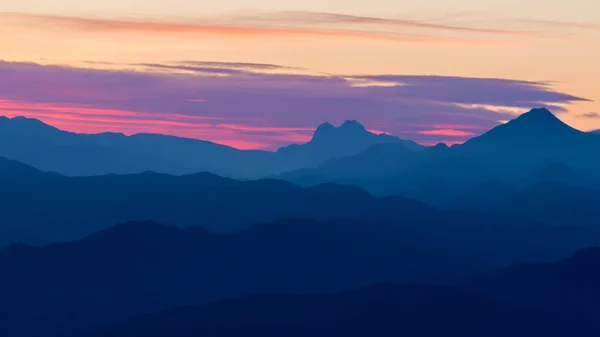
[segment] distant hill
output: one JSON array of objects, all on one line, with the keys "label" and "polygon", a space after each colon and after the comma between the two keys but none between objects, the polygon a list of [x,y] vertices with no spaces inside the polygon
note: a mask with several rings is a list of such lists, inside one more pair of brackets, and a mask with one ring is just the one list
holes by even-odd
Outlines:
[{"label": "distant hill", "polygon": [[155,134],[137,134],[129,136],[117,133],[79,134],[63,131],[34,119],[20,117],[8,118],[0,116],[0,156],[20,161],[45,171],[52,171],[71,176],[84,176],[110,174],[129,174],[150,171],[173,174],[187,174],[204,171],[237,178],[258,178],[291,170],[316,166],[330,159],[356,154],[375,144],[388,142],[402,144],[412,149],[418,149],[422,147],[413,142],[386,135],[376,135],[368,131],[356,121],[349,121],[336,128],[328,124],[321,125],[315,132],[313,139],[308,144],[294,145],[282,148],[276,152],[262,151],[244,151],[206,141]]},{"label": "distant hill", "polygon": [[14,161],[0,159],[0,182],[4,183],[0,195],[1,231],[13,233],[9,238],[0,236],[0,246],[14,242],[19,233],[23,234],[22,241],[31,242],[30,237],[35,237],[34,243],[76,239],[121,222],[136,220],[140,221],[150,219],[183,226],[200,225],[218,232],[229,232],[248,227],[256,223],[273,221],[288,217],[306,217],[324,220],[333,219],[361,219],[395,221],[424,220],[439,216],[435,209],[423,203],[399,197],[392,197],[379,199],[356,187],[333,184],[326,184],[309,188],[302,188],[285,181],[271,180],[239,181],[207,173],[179,176],[174,176],[149,172],[131,175],[111,175],[87,177],[68,177],[40,171]]},{"label": "distant hill", "polygon": [[[413,185],[372,184],[366,186],[382,189],[402,188],[406,195],[445,207],[461,209],[453,211],[436,208],[422,202],[395,196],[376,198],[358,187],[327,183],[304,188],[285,181],[273,180],[240,181],[205,173],[176,176],[146,172],[141,174],[82,177],[69,177],[40,171],[21,163],[0,158],[0,211],[2,215],[0,226],[0,247],[19,241],[35,244],[78,239],[119,222],[151,220],[183,226],[200,225],[212,231],[224,233],[247,228],[257,223],[275,221],[282,218],[311,218],[320,220],[347,219],[413,225],[434,223],[441,225],[461,220],[464,224],[490,225],[535,222],[557,225],[580,226],[597,226],[600,218],[600,208],[593,206],[600,202],[600,190],[578,187],[559,182],[535,183],[523,188],[516,188],[495,180],[488,180],[481,183],[470,183],[468,179],[483,179],[485,171],[473,163],[469,169],[468,162],[449,157],[440,172],[433,163],[419,171],[406,171],[405,177],[429,176],[429,180],[407,179]],[[559,166],[561,172],[571,170]]]},{"label": "distant hill", "polygon": [[567,259],[544,264],[522,264],[512,266],[498,273],[473,279],[459,289],[433,286],[404,286],[384,284],[334,294],[302,296],[280,295],[259,295],[218,302],[206,305],[182,307],[125,321],[92,336],[119,337],[123,336],[156,337],[167,334],[178,337],[199,336],[244,336],[248,335],[273,336],[392,336],[401,335],[431,337],[447,335],[468,336],[507,336],[540,337],[545,336],[584,337],[597,336],[600,332],[597,322],[600,317],[600,273],[597,267],[600,263],[600,247],[581,250]]},{"label": "distant hill", "polygon": [[111,322],[140,314],[165,310],[174,306],[203,303],[214,300],[263,292],[277,292],[296,293],[336,291],[381,282],[407,282],[414,283],[448,280],[473,273],[472,265],[459,263],[462,259],[447,253],[400,244],[397,239],[387,237],[384,227],[349,221],[318,222],[298,219],[265,224],[233,234],[215,234],[198,227],[183,229],[151,222],[121,224],[78,241],[37,247],[19,244],[0,250],[0,311],[24,312],[33,316],[58,321],[70,320],[77,323],[92,325]]},{"label": "distant hill", "polygon": [[348,337],[371,336],[375,337],[394,336],[429,337],[441,336],[486,337],[575,336],[566,334],[555,327],[554,322],[543,316],[517,310],[479,295],[456,289],[427,286],[401,286],[384,284],[340,293],[310,296],[268,295],[253,296],[201,306],[177,308],[158,314],[145,316],[125,322],[93,337],[153,337],[166,336],[183,337],[222,336],[226,337],[259,336],[273,337],[278,336],[303,337],[307,336],[326,337],[333,336]]},{"label": "distant hill", "polygon": [[24,319],[30,317],[49,322],[62,322],[58,327],[94,328],[143,314],[163,311],[176,306],[197,305],[229,298],[261,293],[281,293],[298,294],[335,292],[382,282],[406,284],[456,284],[479,273],[488,273],[516,262],[543,262],[567,255],[600,242],[600,229],[589,227],[548,227],[504,220],[500,215],[494,225],[474,214],[470,220],[458,214],[446,214],[446,220],[399,223],[348,221],[334,221],[322,222],[305,219],[290,219],[262,224],[232,234],[218,234],[199,227],[178,228],[150,221],[124,223],[104,230],[80,240],[37,247],[19,243],[0,250],[0,312],[14,312]]}]

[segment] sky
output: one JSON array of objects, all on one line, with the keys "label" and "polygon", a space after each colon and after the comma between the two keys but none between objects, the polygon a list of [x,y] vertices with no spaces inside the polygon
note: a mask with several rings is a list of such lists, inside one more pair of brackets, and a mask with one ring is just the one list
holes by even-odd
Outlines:
[{"label": "sky", "polygon": [[565,122],[581,130],[600,129],[600,26],[600,9],[595,0],[545,1],[488,0],[354,1],[224,0],[213,2],[186,0],[157,1],[125,0],[82,1],[70,0],[0,0],[0,93],[0,115],[34,117],[65,130],[89,133],[108,131],[127,133],[154,132],[208,140],[244,149],[274,149],[285,144],[308,141],[316,126],[326,121],[337,125],[348,119],[356,119],[375,132],[384,132],[425,144],[461,142],[534,107],[546,106]]}]

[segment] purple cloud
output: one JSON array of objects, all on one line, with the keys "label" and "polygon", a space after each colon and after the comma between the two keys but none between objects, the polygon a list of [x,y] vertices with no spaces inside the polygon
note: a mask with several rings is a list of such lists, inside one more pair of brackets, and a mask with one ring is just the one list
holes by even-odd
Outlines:
[{"label": "purple cloud", "polygon": [[600,113],[594,112],[590,112],[582,115],[582,117],[592,119],[600,119]]},{"label": "purple cloud", "polygon": [[[499,79],[452,77],[388,75],[384,76],[324,76],[263,73],[259,71],[284,70],[281,66],[214,63],[145,64],[145,71],[113,71],[19,63],[0,62],[0,115],[22,115],[39,118],[51,124],[78,132],[116,131],[125,133],[156,132],[210,140],[245,148],[274,148],[288,143],[308,140],[313,129],[325,120],[337,124],[347,119],[358,119],[369,129],[389,133],[428,144],[441,141],[452,142],[462,141],[513,117],[515,109],[524,111],[532,107],[547,106],[558,112],[564,111],[563,105],[584,99],[556,91],[547,83]],[[384,87],[374,82],[387,82]]]}]

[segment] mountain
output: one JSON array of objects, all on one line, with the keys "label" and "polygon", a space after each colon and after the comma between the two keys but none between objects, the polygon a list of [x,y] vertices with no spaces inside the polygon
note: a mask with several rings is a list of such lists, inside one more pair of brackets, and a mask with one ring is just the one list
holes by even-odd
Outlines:
[{"label": "mountain", "polygon": [[309,293],[336,291],[381,282],[403,282],[416,283],[448,280],[472,274],[472,267],[458,262],[463,260],[448,253],[405,245],[394,239],[388,238],[383,226],[349,221],[318,222],[298,219],[265,224],[232,234],[215,234],[198,227],[182,229],[153,222],[125,223],[102,231],[81,240],[38,247],[19,244],[0,250],[0,311],[18,312],[57,322],[70,321],[81,326],[108,323],[146,313],[156,312],[176,306],[205,303],[209,301],[264,292]]},{"label": "mountain", "polygon": [[256,225],[251,228],[228,234],[214,233],[199,227],[178,228],[150,221],[124,223],[104,230],[80,240],[37,247],[19,243],[0,250],[0,312],[17,312],[56,322],[70,321],[80,327],[114,322],[141,314],[161,311],[175,306],[190,305],[257,293],[318,293],[339,291],[381,282],[409,284],[450,284],[483,272],[490,272],[517,262],[543,262],[567,255],[600,242],[600,229],[592,227],[551,227],[506,221],[499,216],[499,224],[490,224],[478,216],[470,220],[448,214],[449,220],[432,222],[387,223],[379,221],[333,221],[322,222],[305,219],[291,219]]},{"label": "mountain", "polygon": [[511,185],[519,189],[546,182],[560,182],[582,186],[599,186],[600,179],[595,177],[600,168],[600,157],[596,156],[600,148],[600,139],[591,134],[574,129],[562,122],[548,110],[543,108],[532,110],[461,145],[455,145],[449,148],[442,144],[419,151],[410,151],[406,148],[392,144],[375,145],[356,155],[330,160],[315,168],[287,172],[277,177],[307,186],[318,183],[333,182],[356,185],[376,195],[402,195],[443,206],[443,199],[450,200],[475,188],[479,185],[492,180]]},{"label": "mountain", "polygon": [[[284,181],[271,180],[239,181],[207,173],[179,176],[174,176],[149,172],[131,175],[113,175],[86,177],[67,177],[56,174],[43,172],[14,161],[0,160],[0,182],[4,182],[0,195],[0,212],[2,216],[0,232],[13,233],[9,236],[0,236],[0,245],[5,245],[19,240],[31,243],[40,243],[76,239],[120,222],[152,219],[162,222],[184,226],[199,225],[218,232],[229,232],[248,227],[256,223],[273,221],[288,217],[306,217],[324,220],[340,218],[349,219],[383,219],[387,221],[425,221],[431,217],[441,217],[434,208],[422,203],[399,197],[375,198],[359,188],[334,184],[326,184],[309,188],[303,188]],[[20,233],[24,236],[17,240]]]},{"label": "mountain", "polygon": [[371,145],[390,142],[402,144],[415,150],[422,147],[413,142],[386,135],[376,135],[368,131],[356,121],[347,121],[338,128],[325,124],[319,126],[310,143],[285,147],[275,152],[250,150],[244,151],[206,141],[155,134],[137,134],[129,136],[118,133],[80,134],[63,131],[34,119],[19,117],[10,118],[0,117],[0,156],[20,161],[45,171],[53,171],[69,176],[86,176],[108,174],[129,174],[150,171],[173,174],[187,174],[204,171],[237,178],[258,178],[297,169],[316,166],[330,159],[355,154],[364,150]]},{"label": "mountain", "polygon": [[[400,186],[413,197],[460,209],[455,211],[436,208],[421,202],[396,196],[376,197],[357,187],[329,183],[303,188],[285,181],[274,180],[240,181],[205,173],[180,176],[174,176],[149,172],[131,175],[112,175],[88,177],[68,177],[40,171],[14,161],[0,160],[0,181],[3,187],[0,193],[0,211],[2,218],[0,225],[0,247],[20,241],[32,244],[74,240],[121,222],[152,219],[164,223],[186,226],[200,225],[214,232],[226,233],[248,228],[257,223],[274,221],[284,218],[310,218],[321,220],[345,219],[398,224],[404,227],[419,226],[424,229],[430,228],[432,224],[449,229],[459,223],[466,227],[456,234],[474,230],[468,226],[495,226],[506,227],[507,222],[522,225],[533,222],[577,228],[581,226],[597,226],[600,210],[593,205],[600,202],[600,191],[567,185],[562,183],[541,183],[521,190],[494,180],[476,184],[453,185],[444,182],[449,177],[456,181],[465,181],[469,176],[476,177],[482,172],[474,163],[471,170],[465,170],[462,160],[455,164],[450,161],[445,165],[445,175],[435,175],[435,166],[414,174],[432,177],[419,185],[404,185]],[[391,184],[373,185],[381,190],[396,188]]]},{"label": "mountain", "polygon": [[472,279],[456,288],[433,286],[407,286],[384,284],[331,294],[295,296],[287,295],[258,295],[212,303],[207,305],[182,307],[125,321],[93,336],[120,337],[125,336],[153,337],[168,334],[179,337],[196,336],[243,336],[247,335],[266,336],[395,336],[400,335],[429,337],[446,335],[469,336],[510,336],[543,337],[547,336],[592,337],[600,333],[597,322],[600,317],[600,248],[595,247],[582,250],[565,259],[541,264],[520,264],[511,266],[497,273]]},{"label": "mountain", "polygon": [[596,153],[600,147],[600,139],[591,134],[574,129],[561,121],[548,110],[543,108],[532,110],[505,124],[498,126],[478,137],[473,138],[461,145],[455,147],[458,151],[492,164],[502,167],[519,167],[538,164],[545,161],[549,162],[556,161],[561,162],[576,169],[584,169],[591,172],[600,167],[600,158],[591,154]]},{"label": "mountain", "polygon": [[[0,250],[0,312],[11,312],[49,322],[61,322],[58,327],[94,328],[144,314],[163,311],[172,307],[203,304],[213,301],[259,293],[311,294],[336,292],[382,282],[405,284],[454,284],[480,273],[489,273],[515,262],[543,262],[567,255],[600,242],[600,229],[596,227],[549,227],[516,222],[497,217],[498,223],[489,223],[485,218],[475,215],[469,220],[458,214],[446,214],[447,220],[387,223],[380,221],[317,221],[305,219],[291,219],[256,225],[251,228],[228,234],[214,233],[200,227],[179,228],[150,221],[119,224],[79,240],[42,246],[32,246],[19,243]],[[3,331],[0,324],[0,335],[7,336]]]},{"label": "mountain", "polygon": [[425,148],[412,141],[404,140],[385,134],[375,134],[368,131],[358,121],[347,121],[338,127],[335,127],[329,123],[323,123],[316,130],[310,142],[305,144],[298,145],[296,144],[280,148],[277,153],[292,160],[301,161],[304,165],[298,165],[305,168],[318,166],[330,159],[349,156],[359,153],[366,150],[371,146],[379,144],[397,144],[409,150],[416,151]]},{"label": "mountain", "polygon": [[427,286],[403,286],[382,284],[340,293],[306,296],[274,295],[260,295],[224,301],[202,306],[183,307],[127,321],[93,336],[98,337],[124,337],[128,336],[149,337],[169,336],[178,337],[221,336],[225,337],[248,336],[263,336],[267,337],[284,336],[296,337],[313,336],[317,337],[334,336],[348,337],[359,336],[387,337],[396,336],[427,337],[441,336],[487,337],[521,337],[580,336],[566,334],[547,317],[518,310],[470,292],[450,288]]},{"label": "mountain", "polygon": [[86,139],[89,137],[59,130],[38,120],[21,117],[8,118],[0,116],[0,156],[26,163],[42,170],[58,172],[69,175],[88,175],[112,173],[126,173],[139,172],[149,169],[179,173],[185,172],[183,168],[161,160],[152,155],[145,154],[151,150],[136,152],[129,152],[123,149],[108,147]]}]

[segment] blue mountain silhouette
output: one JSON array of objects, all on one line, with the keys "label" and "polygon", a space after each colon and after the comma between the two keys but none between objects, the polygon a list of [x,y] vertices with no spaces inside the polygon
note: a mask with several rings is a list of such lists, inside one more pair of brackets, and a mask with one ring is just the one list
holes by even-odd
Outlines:
[{"label": "blue mountain silhouette", "polygon": [[[440,145],[420,151],[411,151],[393,144],[376,145],[359,154],[329,161],[316,168],[298,170],[281,174],[279,178],[306,185],[330,181],[357,185],[377,195],[397,194],[421,198],[420,192],[414,192],[424,185],[432,185],[434,181],[442,185],[454,186],[448,189],[463,191],[490,180],[495,180],[520,187],[547,181],[556,181],[581,185],[600,186],[598,175],[600,171],[600,157],[596,155],[600,149],[600,139],[594,135],[574,129],[562,122],[547,109],[540,108],[532,110],[475,138],[468,140],[465,144],[448,147]],[[433,199],[424,199],[430,203]]]},{"label": "blue mountain silhouette", "polygon": [[117,133],[79,134],[60,130],[35,119],[20,117],[8,118],[0,116],[0,156],[14,159],[46,171],[52,171],[71,176],[84,176],[106,174],[123,174],[138,173],[150,170],[157,172],[175,174],[188,174],[203,171],[207,171],[222,175],[240,178],[258,178],[291,170],[316,166],[330,159],[356,154],[375,144],[390,142],[399,143],[415,149],[421,148],[416,143],[385,135],[378,135],[368,132],[362,125],[355,121],[347,121],[337,128],[327,124],[320,125],[310,143],[285,147],[276,152],[262,151],[244,151],[206,141],[155,134],[137,134],[130,136]]}]

